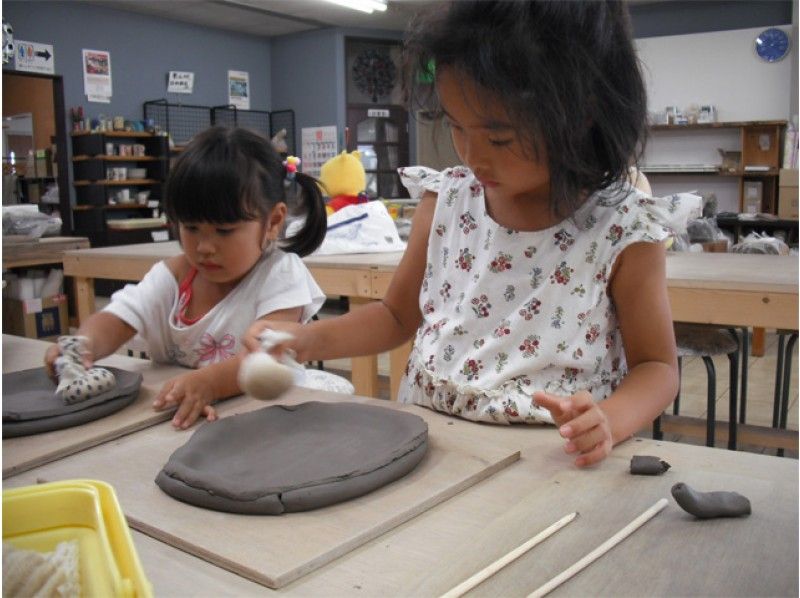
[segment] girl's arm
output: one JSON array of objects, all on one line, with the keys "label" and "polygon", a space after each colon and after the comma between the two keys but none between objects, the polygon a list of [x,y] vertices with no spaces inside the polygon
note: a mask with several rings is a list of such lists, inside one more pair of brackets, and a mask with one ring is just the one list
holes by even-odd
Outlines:
[{"label": "girl's arm", "polygon": [[666,283],[666,248],[661,243],[635,243],[624,250],[617,260],[617,266],[610,285],[611,292],[617,311],[629,372],[615,392],[599,405],[609,418],[614,445],[623,441],[653,421],[675,398],[679,385],[679,377],[673,324]]},{"label": "girl's arm", "polygon": [[[239,367],[247,351],[242,350],[233,357],[181,375],[166,382],[153,402],[154,409],[163,410],[179,405],[172,421],[173,427],[185,429],[192,425],[202,414],[210,421],[217,419],[216,409],[210,404],[215,400],[228,398],[241,394],[237,379]],[[280,322],[284,321],[295,322],[301,318],[303,311],[301,307],[274,311],[262,317],[259,321]]]},{"label": "girl's arm", "polygon": [[[136,334],[136,330],[115,315],[107,312],[97,312],[89,316],[75,334],[89,338],[86,349],[90,352],[85,357],[84,366],[92,367],[94,361],[111,354]],[[51,376],[55,376],[54,363],[60,352],[58,345],[54,344],[47,349],[45,356],[45,366]]]},{"label": "girl's arm", "polygon": [[267,327],[286,330],[295,335],[295,339],[284,344],[283,348],[294,349],[300,362],[376,354],[398,346],[413,336],[422,319],[418,303],[427,257],[428,238],[436,202],[436,194],[428,192],[422,198],[416,209],[406,250],[392,278],[388,291],[382,301],[368,304],[341,316],[313,322],[300,326],[276,326],[259,322],[249,330],[245,343],[250,350],[257,350],[259,344],[256,338],[259,332]]},{"label": "girl's arm", "polygon": [[590,465],[603,459],[610,453],[612,446],[626,439],[655,419],[674,398],[678,390],[679,380],[673,327],[666,286],[665,247],[656,243],[635,243],[626,248],[617,259],[609,288],[617,311],[629,371],[616,390],[604,401],[596,403],[589,392],[581,391],[567,398],[540,392],[534,394],[536,402],[551,412],[561,434],[567,441],[564,451],[577,455],[575,462],[578,466]]}]

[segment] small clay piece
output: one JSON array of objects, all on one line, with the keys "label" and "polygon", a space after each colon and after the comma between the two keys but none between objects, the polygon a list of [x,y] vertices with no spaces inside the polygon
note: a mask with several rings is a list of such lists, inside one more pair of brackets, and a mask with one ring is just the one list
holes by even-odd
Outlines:
[{"label": "small clay piece", "polygon": [[246,356],[241,363],[238,374],[239,387],[247,394],[257,399],[264,400],[275,399],[289,389],[294,384],[294,375],[293,368],[280,363],[267,353],[255,352]]},{"label": "small clay piece", "polygon": [[636,455],[631,458],[630,467],[630,473],[633,475],[662,475],[670,468],[670,464],[662,460],[655,456],[650,456]]},{"label": "small clay piece", "polygon": [[695,490],[684,483],[676,483],[671,490],[672,494],[679,506],[689,513],[701,519],[724,517],[735,517],[747,515],[751,513],[750,501],[742,495],[731,491],[716,491],[704,493]]}]

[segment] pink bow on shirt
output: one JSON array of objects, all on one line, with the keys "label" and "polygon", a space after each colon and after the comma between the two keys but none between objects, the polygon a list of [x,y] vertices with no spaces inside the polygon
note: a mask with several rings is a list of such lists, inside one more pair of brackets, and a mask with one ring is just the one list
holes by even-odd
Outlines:
[{"label": "pink bow on shirt", "polygon": [[233,350],[235,348],[236,340],[234,336],[226,333],[218,343],[210,333],[205,333],[200,340],[200,347],[194,351],[198,356],[198,366],[211,364],[223,361],[230,358],[234,355]]}]

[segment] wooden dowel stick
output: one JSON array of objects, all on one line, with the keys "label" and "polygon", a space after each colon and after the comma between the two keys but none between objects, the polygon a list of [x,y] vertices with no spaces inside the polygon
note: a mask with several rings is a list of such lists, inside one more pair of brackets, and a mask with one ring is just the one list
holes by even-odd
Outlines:
[{"label": "wooden dowel stick", "polygon": [[460,584],[447,592],[440,598],[458,598],[481,583],[501,569],[558,531],[572,521],[579,513],[573,512],[558,521],[504,556],[489,565]]},{"label": "wooden dowel stick", "polygon": [[662,498],[630,523],[587,555],[555,577],[530,594],[526,598],[539,598],[545,595],[579,572],[626,538],[661,511],[668,503],[667,499]]}]

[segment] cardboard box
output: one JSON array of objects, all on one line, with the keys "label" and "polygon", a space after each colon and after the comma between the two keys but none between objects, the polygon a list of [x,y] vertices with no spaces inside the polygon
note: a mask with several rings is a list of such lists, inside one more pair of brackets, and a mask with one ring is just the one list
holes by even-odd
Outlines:
[{"label": "cardboard box", "polygon": [[779,175],[779,186],[778,215],[780,218],[791,219],[798,219],[798,169],[781,169]]},{"label": "cardboard box", "polygon": [[21,300],[3,297],[3,333],[38,339],[54,340],[59,336],[69,333],[68,324],[67,295],[61,294],[46,298]]}]

